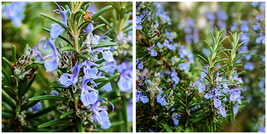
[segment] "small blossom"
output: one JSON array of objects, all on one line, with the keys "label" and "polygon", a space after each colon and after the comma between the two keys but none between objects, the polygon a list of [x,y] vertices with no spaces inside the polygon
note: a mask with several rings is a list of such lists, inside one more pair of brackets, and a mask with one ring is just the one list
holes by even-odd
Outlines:
[{"label": "small blossom", "polygon": [[102,100],[100,99],[96,101],[93,105],[91,109],[94,113],[93,118],[95,120],[100,124],[102,129],[106,129],[110,128],[111,124],[109,119],[107,111],[107,107],[105,106],[100,106],[100,102],[104,100]]},{"label": "small blossom", "polygon": [[57,96],[58,94],[59,93],[55,91],[51,91],[50,94],[51,95]]},{"label": "small blossom", "polygon": [[118,72],[121,72],[120,79],[118,82],[118,85],[121,91],[124,92],[130,91],[132,88],[132,76],[133,78],[132,74],[133,76],[132,67],[132,63],[127,61],[125,61],[125,62],[118,66]]},{"label": "small blossom", "polygon": [[130,121],[128,122],[133,121],[133,115],[132,111],[133,109],[132,104],[133,106],[132,102],[133,104],[132,100],[133,99],[131,99],[128,104],[127,107],[128,117],[128,121]]},{"label": "small blossom", "polygon": [[35,112],[36,112],[42,108],[42,105],[39,101],[38,103],[34,105],[34,106],[30,108],[30,111]]},{"label": "small blossom", "polygon": [[[56,69],[58,68],[59,59],[58,57],[58,53],[55,47],[54,42],[54,41],[49,40],[45,38],[42,38],[42,40],[41,38],[37,44],[37,46],[38,46],[40,42],[44,42],[44,49],[48,43],[49,44],[53,51],[53,53],[48,55],[43,58],[44,59],[46,59],[48,60],[45,60],[44,65],[45,69],[46,67],[46,72],[51,72]],[[36,52],[38,56],[41,53],[39,53],[35,50],[35,54]],[[53,58],[50,60],[47,59],[47,58]]]},{"label": "small blossom", "polygon": [[225,107],[220,106],[219,109],[219,113],[223,116],[221,117],[226,117]]}]

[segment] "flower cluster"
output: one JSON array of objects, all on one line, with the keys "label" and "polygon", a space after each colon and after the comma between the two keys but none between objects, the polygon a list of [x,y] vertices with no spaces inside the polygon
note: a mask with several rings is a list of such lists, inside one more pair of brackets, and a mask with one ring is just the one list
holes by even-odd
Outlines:
[{"label": "flower cluster", "polygon": [[13,25],[17,27],[21,26],[23,18],[24,18],[24,14],[23,13],[25,9],[25,6],[28,4],[25,2],[13,2],[11,3],[7,3],[5,7],[5,5],[2,5],[2,8],[3,16],[5,16],[10,19],[11,19]]},{"label": "flower cluster", "polygon": [[[119,30],[110,28],[106,30],[102,28],[105,24],[97,24],[100,22],[93,22],[98,18],[104,19],[101,14],[113,7],[110,5],[94,12],[88,10],[90,2],[69,2],[64,7],[55,2],[58,8],[52,11],[62,16],[62,21],[58,20],[53,17],[43,13],[40,15],[53,21],[51,29],[43,28],[50,33],[50,38],[42,37],[36,44],[33,49],[26,47],[22,56],[16,61],[16,47],[12,48],[12,65],[8,60],[4,58],[5,64],[11,68],[11,79],[6,71],[4,74],[6,78],[4,87],[6,92],[4,99],[8,104],[3,107],[12,109],[6,111],[5,118],[9,117],[15,127],[15,131],[39,131],[37,128],[49,127],[54,125],[51,131],[57,131],[57,129],[68,131],[104,131],[100,129],[110,129],[111,125],[109,113],[118,110],[122,111],[125,117],[114,120],[125,121],[128,132],[131,125],[126,121],[132,121],[131,108],[132,110],[132,103],[130,95],[132,88],[133,69],[131,61],[131,55],[125,55],[129,53],[121,50],[123,57],[118,56],[118,46],[126,46],[129,42],[128,49],[131,50],[132,44],[130,34],[131,29],[124,28],[126,27],[131,28],[131,24],[122,24]],[[39,73],[46,82],[53,82],[53,84],[47,86],[37,94],[35,88],[30,87],[35,80],[42,85],[42,79],[34,79]],[[130,17],[130,12],[123,12],[119,21],[122,23],[129,21]],[[122,104],[123,107],[116,109],[113,104]],[[96,34],[95,30],[99,30],[105,34],[100,35]],[[37,118],[45,114],[49,117],[44,119]],[[41,66],[43,66],[44,71],[35,71]],[[125,2],[124,6],[132,7],[130,3]],[[43,73],[49,74],[49,81]],[[14,129],[5,125],[6,130]],[[43,50],[52,50],[47,54]],[[124,34],[122,32],[127,33],[127,42]],[[14,116],[9,114],[13,109]],[[112,2],[110,3],[114,6],[119,6]],[[105,20],[105,23],[110,26],[109,22]],[[44,124],[33,123],[39,121]],[[11,96],[13,100],[8,100]],[[68,124],[66,128],[63,124]],[[113,31],[122,31],[118,33]],[[125,94],[120,96],[121,92]],[[63,43],[58,40],[62,39]],[[117,116],[121,114],[113,114]]]}]

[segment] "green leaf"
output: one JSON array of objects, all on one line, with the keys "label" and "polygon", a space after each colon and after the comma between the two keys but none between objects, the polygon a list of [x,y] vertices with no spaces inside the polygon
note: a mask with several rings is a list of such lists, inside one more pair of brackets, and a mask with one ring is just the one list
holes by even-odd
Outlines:
[{"label": "green leaf", "polygon": [[[15,100],[16,99],[16,94],[14,90],[12,87],[9,87],[9,86],[5,86],[3,88],[4,91],[7,93],[7,95],[8,95],[11,97]],[[3,84],[3,83],[2,83]],[[2,86],[3,86],[3,85]]]},{"label": "green leaf", "polygon": [[76,12],[74,16],[74,20],[78,21],[77,20],[77,17],[79,17],[79,15],[85,15],[85,11],[81,9],[80,10]]},{"label": "green leaf", "polygon": [[48,113],[49,112],[55,109],[58,105],[57,103],[53,105],[46,108],[43,108],[41,109],[36,113],[27,117],[32,118],[33,118],[41,116]]},{"label": "green leaf", "polygon": [[69,51],[71,51],[76,52],[76,51],[73,47],[69,46],[65,46],[65,47],[60,48],[60,52]]},{"label": "green leaf", "polygon": [[115,2],[110,2],[111,5],[115,8],[118,13],[120,13],[120,12],[119,8]]},{"label": "green leaf", "polygon": [[193,121],[191,122],[197,122],[205,119],[209,117],[207,116],[203,117],[198,117],[190,119]]},{"label": "green leaf", "polygon": [[69,98],[59,96],[49,95],[44,95],[42,96],[38,96],[30,98],[29,101],[46,100],[66,100]]},{"label": "green leaf", "polygon": [[34,63],[42,65],[44,64],[44,61],[34,61]]},{"label": "green leaf", "polygon": [[77,122],[78,132],[83,132],[83,123],[81,119],[79,118],[78,117]]},{"label": "green leaf", "polygon": [[109,23],[104,17],[100,16],[98,18],[103,22],[110,28],[112,28],[112,27]]},{"label": "green leaf", "polygon": [[11,63],[4,57],[2,57],[2,61],[9,66],[10,69],[11,67]]},{"label": "green leaf", "polygon": [[25,67],[25,72],[35,67],[36,66],[38,66],[38,64],[31,64]]},{"label": "green leaf", "polygon": [[107,73],[107,71],[103,69],[99,68],[98,69],[97,67],[98,71],[105,73]]},{"label": "green leaf", "polygon": [[112,127],[117,126],[124,124],[126,123],[123,121],[115,121],[117,122],[112,122],[111,125]]},{"label": "green leaf", "polygon": [[22,108],[18,105],[17,104],[15,111],[16,114],[19,114],[21,109]]},{"label": "green leaf", "polygon": [[94,123],[89,119],[87,117],[87,121],[95,128],[97,127],[95,123]]},{"label": "green leaf", "polygon": [[79,55],[76,57],[81,58],[87,60],[91,58],[92,58],[92,56],[88,54],[82,54],[84,55]]},{"label": "green leaf", "polygon": [[64,118],[69,116],[70,115],[74,114],[76,112],[74,111],[70,111],[63,113],[60,117],[60,118]]},{"label": "green leaf", "polygon": [[108,10],[113,6],[110,5],[108,6],[107,6],[103,8],[94,14],[91,19],[94,20],[99,16]]},{"label": "green leaf", "polygon": [[96,88],[96,89],[100,89],[101,88],[109,82],[112,81],[120,75],[120,73],[117,73],[115,74],[108,79],[108,81],[103,82],[99,84]]},{"label": "green leaf", "polygon": [[108,80],[108,78],[96,78],[98,79],[94,79],[95,84],[96,83],[103,82]]},{"label": "green leaf", "polygon": [[[10,85],[13,85],[9,76],[10,76],[4,68],[2,66],[2,73]],[[3,78],[2,77],[2,79],[3,79]]]},{"label": "green leaf", "polygon": [[50,87],[53,88],[69,88],[65,86],[57,83],[53,83],[55,84],[51,84]]},{"label": "green leaf", "polygon": [[86,2],[84,1],[81,5],[81,7],[83,7],[87,4],[90,5],[90,2]]},{"label": "green leaf", "polygon": [[6,102],[11,108],[15,109],[15,105],[14,102],[10,99],[11,98],[7,96],[5,92],[2,91],[2,101]]},{"label": "green leaf", "polygon": [[93,28],[93,32],[94,31],[99,28],[103,26],[105,26],[105,24],[101,24],[96,26]]},{"label": "green leaf", "polygon": [[23,83],[23,85],[19,87],[18,93],[18,97],[21,98],[30,88],[36,77],[35,73],[34,75],[33,73],[33,77],[30,82],[27,81]]},{"label": "green leaf", "polygon": [[56,23],[58,23],[60,25],[67,31],[72,35],[73,34],[67,26],[66,26],[58,20],[55,18],[46,14],[42,13],[40,13],[40,15],[49,19],[55,22]]},{"label": "green leaf", "polygon": [[42,128],[50,126],[55,125],[66,122],[69,122],[70,118],[61,118],[59,119],[50,121],[42,124],[38,126],[38,128]]},{"label": "green leaf", "polygon": [[[68,40],[68,39],[61,35],[58,36],[58,37],[64,40],[64,41],[72,46],[74,45],[71,43],[72,42]],[[50,33],[50,30],[48,28],[44,28],[42,29]]]},{"label": "green leaf", "polygon": [[116,43],[114,42],[105,41],[101,41],[96,47],[93,48],[97,48],[106,47],[112,46],[116,46]]},{"label": "green leaf", "polygon": [[163,123],[165,124],[162,124],[164,128],[166,131],[167,132],[173,132],[169,125],[167,123]]},{"label": "green leaf", "polygon": [[114,104],[117,103],[120,99],[121,101],[121,97],[119,97],[115,99],[110,102]]},{"label": "green leaf", "polygon": [[11,61],[13,62],[17,62],[16,55],[16,48],[14,44],[12,50],[12,54]]},{"label": "green leaf", "polygon": [[8,119],[12,119],[14,116],[14,114],[9,113],[2,110],[2,118]]},{"label": "green leaf", "polygon": [[198,56],[207,63],[209,62],[203,57],[199,54],[196,55]]}]

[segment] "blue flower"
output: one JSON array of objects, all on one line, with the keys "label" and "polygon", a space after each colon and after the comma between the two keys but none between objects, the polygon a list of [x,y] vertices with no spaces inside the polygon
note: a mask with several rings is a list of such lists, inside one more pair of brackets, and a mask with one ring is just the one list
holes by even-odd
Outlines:
[{"label": "blue flower", "polygon": [[215,97],[214,101],[214,105],[217,109],[220,105],[221,107],[221,101]]},{"label": "blue flower", "polygon": [[[253,25],[253,29],[256,30],[262,30],[261,24],[257,21],[256,20],[256,25]],[[262,16],[257,17],[260,18]]]},{"label": "blue flower", "polygon": [[141,62],[138,64],[138,69],[143,69],[143,61],[139,61]]},{"label": "blue flower", "polygon": [[80,67],[78,65],[78,60],[75,65],[70,71],[73,71],[74,68],[75,70],[74,74],[63,73],[58,80],[60,83],[61,84],[67,87],[68,87],[73,84],[76,84],[78,80],[78,75]]},{"label": "blue flower", "polygon": [[107,106],[100,106],[100,101],[104,102],[103,101],[103,100],[100,99],[98,100],[93,104],[91,108],[92,112],[94,112],[93,119],[97,121],[101,126],[102,129],[106,129],[110,128],[111,124],[108,116],[107,110]]},{"label": "blue flower", "polygon": [[112,51],[106,50],[108,51],[104,51],[102,52],[103,56],[103,57],[106,61],[111,62],[113,61],[113,56],[111,52]]},{"label": "blue flower", "polygon": [[236,28],[236,23],[233,23],[232,28],[231,26],[231,31],[234,31]]},{"label": "blue flower", "polygon": [[179,120],[177,120],[177,115],[173,120],[175,125],[178,125],[179,124]]},{"label": "blue flower", "polygon": [[243,44],[246,45],[247,45],[249,41],[249,37],[248,33],[243,33],[240,38],[240,41],[247,41]]},{"label": "blue flower", "polygon": [[110,82],[108,83],[102,87],[104,90],[108,92],[112,90],[112,87]]},{"label": "blue flower", "polygon": [[142,94],[142,91],[136,91],[136,102],[140,101],[139,100],[144,104],[148,102],[148,97]]},{"label": "blue flower", "polygon": [[[46,68],[46,72],[51,72],[56,69],[58,68],[58,61],[59,63],[58,53],[55,47],[54,42],[55,41],[51,41],[47,39],[45,37],[41,39],[40,38],[39,42],[38,42],[36,47],[40,44],[38,43],[43,42],[45,43],[44,45],[44,49],[48,43],[49,44],[53,51],[53,53],[48,55],[43,58],[43,59],[52,58],[51,60],[45,60],[44,63],[44,67]],[[40,57],[40,53],[39,53],[35,51],[39,57],[38,58],[37,56],[38,60],[42,57]],[[36,49],[38,48],[34,48]]]},{"label": "blue flower", "polygon": [[98,97],[98,91],[88,86],[87,87],[87,82],[91,81],[89,80],[91,79],[84,79],[84,80],[81,87],[81,92],[80,99],[84,106],[87,107],[91,104],[93,104],[97,101]]},{"label": "blue flower", "polygon": [[178,84],[180,80],[177,76],[177,71],[176,73],[174,67],[173,70],[171,74],[172,80],[177,84]]},{"label": "blue flower", "polygon": [[183,58],[187,55],[187,51],[186,51],[184,46],[180,46],[179,52],[179,56],[182,58]]},{"label": "blue flower", "polygon": [[88,26],[84,28],[83,31],[86,33],[92,32],[94,27],[93,24],[94,23],[91,23],[87,25]]},{"label": "blue flower", "polygon": [[240,97],[241,92],[238,90],[236,90],[232,89],[231,91],[230,100],[233,101],[237,101]]},{"label": "blue flower", "polygon": [[137,30],[141,30],[142,28],[141,24],[142,22],[141,18],[142,20],[142,16],[136,16],[136,28]]},{"label": "blue flower", "polygon": [[221,10],[220,9],[217,13],[217,18],[220,20],[227,20],[228,18],[227,14],[225,12]]},{"label": "blue flower", "polygon": [[30,110],[30,111],[35,112],[36,112],[42,108],[42,105],[39,101],[38,103],[31,107]]},{"label": "blue flower", "polygon": [[263,10],[265,9],[265,2],[261,2],[260,5],[260,9]]},{"label": "blue flower", "polygon": [[57,96],[58,94],[59,93],[55,91],[51,91],[50,94],[51,95]]},{"label": "blue flower", "polygon": [[133,116],[132,109],[133,111],[132,104],[133,106],[132,102],[133,104],[132,100],[133,99],[131,99],[128,104],[127,107],[128,119],[129,123],[131,121],[133,121]]},{"label": "blue flower", "polygon": [[203,82],[203,79],[207,76],[205,72],[201,72],[201,78],[200,78]]},{"label": "blue flower", "polygon": [[43,58],[41,54],[38,50],[38,45],[36,44],[33,50],[33,56],[34,56],[38,55],[37,56],[35,60],[36,61],[44,60],[43,59]]},{"label": "blue flower", "polygon": [[205,48],[201,51],[205,54],[208,55],[210,54],[210,50]]},{"label": "blue flower", "polygon": [[261,43],[262,41],[262,44],[265,44],[265,36],[262,35],[262,33],[259,33],[259,37],[256,39],[256,43]]},{"label": "blue flower", "polygon": [[194,35],[194,43],[197,43],[199,40],[199,35],[198,37],[199,32],[198,34],[198,29],[194,29],[193,33]]},{"label": "blue flower", "polygon": [[161,104],[161,106],[165,106],[166,104],[165,95],[161,97],[161,95],[157,95],[157,102]]},{"label": "blue flower", "polygon": [[125,62],[118,66],[118,72],[120,72],[121,73],[120,78],[119,82],[118,80],[118,85],[121,91],[124,92],[130,91],[132,88],[132,81],[133,77],[132,64],[131,62],[125,61]]},{"label": "blue flower", "polygon": [[8,3],[6,9],[6,14],[7,18],[10,18],[12,22],[13,25],[17,27],[20,26],[21,26],[22,20],[24,18],[24,14],[23,14],[26,4],[26,2],[14,2],[10,3],[12,4]]},{"label": "blue flower", "polygon": [[[50,40],[54,40],[60,35],[63,33],[64,29],[62,26],[57,23],[53,23],[55,24],[51,24],[52,27],[50,31]],[[67,10],[63,9],[65,8],[59,5],[55,2],[55,3],[58,7],[60,9],[55,9],[54,12],[56,12],[58,14],[62,14],[63,20],[62,24],[63,23],[65,26],[69,26],[67,24],[67,12],[72,13],[68,11],[70,10],[69,9]]]},{"label": "blue flower", "polygon": [[223,116],[221,117],[226,117],[225,107],[220,106],[219,109],[219,113]]},{"label": "blue flower", "polygon": [[206,13],[206,18],[209,20],[215,20],[215,15],[212,13]]},{"label": "blue flower", "polygon": [[251,62],[247,62],[244,66],[244,69],[253,70],[254,68],[252,63]]},{"label": "blue flower", "polygon": [[197,79],[194,83],[195,87],[198,88],[199,93],[201,93],[205,90],[205,86],[202,81],[203,80]]},{"label": "blue flower", "polygon": [[249,27],[247,26],[247,22],[245,21],[243,21],[243,23],[240,28],[241,31],[244,32],[248,32],[249,31]]},{"label": "blue flower", "polygon": [[252,2],[252,4],[255,8],[257,6],[259,2]]},{"label": "blue flower", "polygon": [[157,53],[154,48],[156,46],[154,45],[153,45],[151,50],[150,55],[153,57],[157,56]]},{"label": "blue flower", "polygon": [[265,127],[264,126],[260,128],[258,132],[265,132]]},{"label": "blue flower", "polygon": [[226,27],[226,23],[220,20],[219,19],[217,23],[220,28],[225,28]]},{"label": "blue flower", "polygon": [[195,25],[193,19],[192,18],[188,18],[187,21],[187,25],[192,26],[194,26]]},{"label": "blue flower", "polygon": [[235,104],[233,108],[234,112],[234,114],[237,114],[238,112],[238,105]]},{"label": "blue flower", "polygon": [[208,93],[207,93],[203,96],[207,99],[210,99],[212,96],[212,94]]}]

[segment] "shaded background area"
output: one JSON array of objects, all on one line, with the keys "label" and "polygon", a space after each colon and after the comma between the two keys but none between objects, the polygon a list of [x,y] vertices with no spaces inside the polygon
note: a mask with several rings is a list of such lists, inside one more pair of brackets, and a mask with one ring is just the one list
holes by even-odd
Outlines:
[{"label": "shaded background area", "polygon": [[[238,72],[247,71],[240,75],[245,84],[241,86],[244,90],[242,94],[244,100],[251,101],[247,104],[238,112],[235,123],[231,125],[229,120],[225,119],[224,131],[230,132],[259,131],[260,128],[264,127],[265,111],[265,16],[265,3],[263,2],[209,2],[167,2],[165,3],[160,3],[164,6],[164,10],[167,11],[172,21],[171,28],[169,28],[176,32],[177,36],[174,40],[174,42],[183,45],[192,51],[194,58],[198,58],[195,54],[199,54],[203,55],[209,52],[204,40],[212,43],[209,33],[210,31],[214,31],[214,25],[219,29],[223,28],[227,31],[243,33],[239,41],[246,41],[246,43],[240,47],[239,52],[247,51],[248,53],[245,57],[239,60],[244,65],[237,68]],[[227,48],[231,48],[231,43],[227,40],[223,42],[223,46]],[[230,35],[231,34],[227,33],[223,36]],[[197,61],[201,61],[199,58]]]},{"label": "shaded background area", "polygon": [[[6,57],[9,61],[11,59],[12,51],[12,46],[15,45],[17,53],[17,58],[23,55],[24,50],[27,49],[27,45],[32,48],[33,48],[41,38],[46,37],[50,37],[50,33],[42,29],[45,28],[51,29],[51,26],[54,22],[46,18],[41,16],[40,13],[44,13],[54,17],[62,22],[62,16],[52,11],[58,8],[54,2],[25,2],[17,3],[9,8],[7,6],[15,3],[7,2],[2,2],[2,57]],[[52,90],[49,84],[57,82],[57,72],[46,73],[45,68],[40,66],[38,69],[39,74],[36,78],[31,88],[32,92],[37,92],[37,94],[49,94]],[[115,123],[110,129],[104,130],[95,129],[95,131],[104,131],[108,132],[125,131],[131,131],[132,126],[132,122],[130,121],[127,123],[120,121],[123,120],[127,121],[120,112],[125,112],[126,106],[122,105],[115,105],[115,109],[114,112],[110,112],[109,115],[110,121]],[[98,3],[91,2],[88,11],[96,12],[100,9],[111,4],[107,2],[96,2]],[[106,12],[101,15],[110,23],[112,11],[116,9],[113,7]],[[52,52],[51,48],[43,49],[41,45],[39,45],[38,48],[42,54],[42,55],[46,55]],[[114,97],[115,91],[113,91],[108,93],[100,95],[100,98],[104,96],[112,100]],[[49,114],[44,115],[44,117],[51,119],[61,116],[54,113],[57,112],[50,112]],[[47,107],[53,103],[47,100],[42,102],[42,107]],[[65,43],[62,39],[57,38],[55,44],[57,48],[60,42]],[[128,92],[123,94],[128,97],[127,104],[131,98],[132,93]],[[103,33],[98,29],[93,32],[93,33],[101,36]],[[64,2],[57,2],[61,6],[68,5]],[[114,83],[115,87],[112,88],[119,90],[117,84]],[[95,22],[103,23],[100,20],[96,19]],[[115,104],[122,103],[121,101],[117,101]],[[107,27],[104,26],[103,29],[108,30]],[[63,32],[63,37],[67,33]],[[120,59],[119,55],[116,59]],[[7,68],[6,65],[2,67]],[[116,4],[120,4],[117,1]],[[114,35],[115,37],[118,35]]]}]

